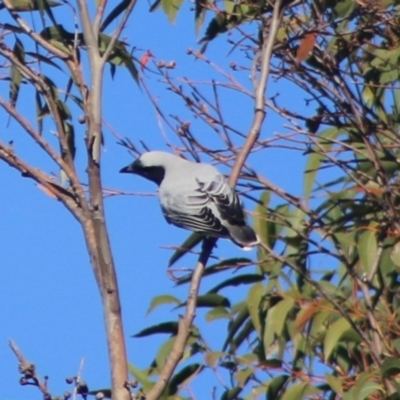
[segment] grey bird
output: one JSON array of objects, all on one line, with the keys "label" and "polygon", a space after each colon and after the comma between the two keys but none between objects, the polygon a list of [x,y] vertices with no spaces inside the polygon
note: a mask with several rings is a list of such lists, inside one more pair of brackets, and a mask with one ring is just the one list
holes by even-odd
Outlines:
[{"label": "grey bird", "polygon": [[245,217],[241,203],[235,191],[228,183],[223,175],[214,167],[208,164],[191,162],[169,153],[158,151],[145,152],[131,164],[121,169],[120,173],[131,173],[139,175],[159,185],[159,200],[164,217],[170,224],[208,236],[220,238],[228,238],[244,250],[249,250],[260,242],[253,229],[246,224]]}]

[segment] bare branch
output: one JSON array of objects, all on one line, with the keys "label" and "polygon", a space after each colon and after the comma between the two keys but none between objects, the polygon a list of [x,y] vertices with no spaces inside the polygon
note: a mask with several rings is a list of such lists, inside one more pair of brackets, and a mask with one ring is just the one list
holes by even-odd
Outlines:
[{"label": "bare branch", "polygon": [[97,9],[93,25],[93,30],[95,37],[98,37],[100,30],[101,23],[103,18],[105,9],[107,4],[107,0],[99,0],[97,4]]},{"label": "bare branch", "polygon": [[274,8],[272,17],[270,30],[266,39],[264,42],[261,53],[261,64],[260,68],[261,72],[260,78],[255,91],[255,108],[254,117],[250,131],[244,144],[242,149],[238,155],[234,166],[231,173],[229,181],[230,185],[234,187],[239,177],[242,168],[255,143],[258,139],[264,119],[266,114],[265,109],[265,95],[271,60],[273,47],[276,39],[276,35],[283,16],[282,0],[277,0],[274,4]]},{"label": "bare branch", "polygon": [[46,381],[42,381],[36,372],[35,365],[27,360],[22,353],[13,340],[9,340],[9,345],[11,349],[15,355],[19,363],[18,368],[19,371],[22,376],[20,380],[21,385],[33,385],[37,387],[43,395],[43,398],[46,400],[51,399],[51,395],[48,391]]},{"label": "bare branch", "polygon": [[77,2],[83,33],[85,44],[88,50],[89,56],[89,60],[93,61],[94,60],[99,57],[99,54],[97,38],[95,34],[89,14],[88,6],[86,1],[82,0],[77,0]]},{"label": "bare branch", "polygon": [[59,185],[56,181],[39,170],[34,168],[19,158],[15,153],[11,146],[7,146],[0,142],[0,158],[12,167],[20,171],[23,176],[30,178],[41,184],[52,196],[61,201],[78,221],[82,223],[83,217],[83,213],[75,197],[75,194],[70,192]]},{"label": "bare branch", "polygon": [[90,217],[84,221],[83,226],[87,246],[90,256],[91,262],[102,299],[109,357],[110,361],[113,398],[120,400],[130,400],[130,394],[126,384],[128,377],[128,372],[125,343],[117,278],[105,218],[104,203],[100,170],[100,158],[102,127],[102,92],[104,64],[106,60],[99,55],[98,40],[92,26],[86,1],[78,0],[81,22],[88,51],[90,69],[91,83],[84,102],[87,126],[86,143],[88,156],[89,200],[91,207]]},{"label": "bare branch", "polygon": [[171,352],[164,365],[157,381],[150,391],[146,395],[146,400],[158,400],[166,387],[177,365],[182,358],[186,345],[191,333],[192,324],[196,314],[197,299],[202,276],[206,265],[217,239],[212,238],[205,238],[203,242],[203,247],[196,266],[193,272],[189,289],[189,293],[186,305],[185,315],[180,318],[178,332],[172,348]]}]

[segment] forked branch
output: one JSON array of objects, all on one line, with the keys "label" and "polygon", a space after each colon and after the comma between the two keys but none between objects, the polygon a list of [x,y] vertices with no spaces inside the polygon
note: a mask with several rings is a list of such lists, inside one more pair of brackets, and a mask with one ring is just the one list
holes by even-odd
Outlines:
[{"label": "forked branch", "polygon": [[[146,396],[146,400],[155,400],[159,399],[166,387],[173,372],[181,359],[188,340],[190,336],[190,332],[195,316],[198,294],[202,276],[207,262],[216,243],[216,239],[206,238],[203,242],[203,247],[198,262],[192,275],[186,309],[184,317],[180,318],[178,333],[171,352],[164,366],[156,383]],[[271,29],[261,51],[261,72],[260,79],[255,90],[255,110],[253,120],[250,131],[242,148],[237,157],[233,168],[230,175],[229,182],[231,186],[235,186],[239,177],[240,172],[247,158],[258,139],[263,122],[265,118],[265,97],[273,46],[275,42],[276,36],[283,14],[282,4],[281,0],[277,0],[274,7],[271,25]]]}]

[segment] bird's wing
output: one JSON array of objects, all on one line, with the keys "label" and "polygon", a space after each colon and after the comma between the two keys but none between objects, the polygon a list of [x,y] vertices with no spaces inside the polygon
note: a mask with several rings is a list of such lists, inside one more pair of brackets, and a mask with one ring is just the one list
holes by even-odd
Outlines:
[{"label": "bird's wing", "polygon": [[206,179],[196,178],[201,191],[207,195],[215,204],[220,214],[220,218],[233,225],[241,225],[245,224],[245,218],[242,206],[237,194],[221,174],[214,174],[211,179]]},{"label": "bird's wing", "polygon": [[160,199],[162,211],[167,222],[183,228],[213,236],[217,236],[221,237],[225,236],[229,236],[227,229],[222,224],[218,216],[216,216],[211,208],[207,206],[209,202],[209,196],[201,190],[197,190],[172,196],[165,192]]}]

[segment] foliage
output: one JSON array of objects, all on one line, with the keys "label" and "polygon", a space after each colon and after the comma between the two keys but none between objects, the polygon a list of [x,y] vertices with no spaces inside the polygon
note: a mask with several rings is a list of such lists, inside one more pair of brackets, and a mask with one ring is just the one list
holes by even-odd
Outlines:
[{"label": "foliage", "polygon": [[[303,176],[303,193],[299,195],[278,187],[247,165],[243,169],[239,186],[255,204],[254,226],[263,243],[254,259],[245,258],[221,260],[205,269],[204,280],[213,279],[213,288],[199,295],[197,301],[198,313],[208,322],[227,321],[221,348],[211,348],[199,323],[191,328],[180,367],[168,382],[162,399],[184,399],[183,389],[203,373],[227,374],[230,384],[222,385],[213,396],[222,399],[369,399],[398,398],[400,361],[399,275],[400,271],[399,160],[400,89],[399,85],[400,29],[399,3],[393,0],[374,2],[308,0],[303,2],[284,2],[283,14],[273,52],[270,77],[278,83],[302,90],[307,106],[313,110],[309,116],[296,112],[297,104],[281,104],[278,96],[265,101],[269,111],[279,114],[290,127],[290,132],[273,140],[258,140],[252,151],[268,153],[279,147],[303,154],[307,161]],[[43,1],[28,9],[38,11],[44,24],[39,32],[27,30],[19,22],[4,24],[0,55],[9,62],[2,66],[10,85],[8,101],[0,99],[2,108],[15,118],[60,167],[65,179],[43,178],[23,163],[15,164],[12,151],[4,143],[0,147],[0,158],[42,184],[45,192],[63,200],[68,208],[76,194],[72,171],[76,145],[73,118],[76,109],[85,113],[86,88],[72,71],[88,48],[87,37],[79,27],[57,25],[52,12],[53,6],[67,7]],[[247,0],[238,2],[225,1],[221,9],[215,2],[195,1],[196,28],[204,30],[200,52],[188,52],[220,75],[221,80],[210,82],[211,91],[204,94],[201,87],[191,80],[176,81],[165,64],[153,63],[150,72],[161,78],[193,115],[213,130],[225,150],[215,153],[205,138],[197,138],[179,117],[164,118],[181,142],[180,150],[196,157],[202,152],[210,160],[227,164],[241,151],[246,133],[235,128],[235,121],[225,121],[219,102],[219,93],[226,89],[253,100],[260,69],[260,54],[268,37],[274,4]],[[103,18],[97,41],[99,54],[104,57],[113,77],[118,67],[127,68],[132,78],[148,89],[131,54],[131,45],[106,33],[107,29],[129,6],[130,2],[122,1]],[[131,363],[130,371],[139,383],[141,393],[148,394],[170,355],[179,327],[177,321],[166,321],[136,333],[137,339],[160,333],[170,335],[157,351],[151,364],[144,371]],[[231,74],[221,70],[206,57],[206,47],[220,44],[226,37],[233,54],[242,53],[241,61],[231,64]],[[14,113],[26,82],[32,87],[38,128],[33,128]],[[59,152],[46,148],[48,139],[41,136],[43,123],[55,124],[58,135]],[[161,305],[185,306],[187,300],[161,294],[150,304],[149,313]],[[182,2],[174,0],[163,0],[153,3],[152,11],[161,5],[170,20],[174,20]],[[201,240],[193,234],[170,260],[171,267]],[[60,70],[69,72],[70,78],[61,86]],[[182,285],[192,280],[190,275],[178,278],[177,284]],[[251,77],[251,83],[240,84],[243,73]],[[91,151],[93,143],[87,140],[87,151]],[[123,144],[135,150],[127,139]],[[44,56],[42,48],[53,56]]]},{"label": "foliage", "polygon": [[[201,332],[189,345],[184,366],[200,359],[203,370],[228,371],[232,384],[219,392],[219,399],[283,398],[364,399],[396,398],[399,387],[399,266],[399,156],[400,90],[399,83],[400,29],[399,7],[396,1],[368,2],[364,3],[347,0],[338,2],[319,1],[294,3],[286,9],[275,47],[271,78],[281,83],[286,80],[304,91],[307,105],[316,111],[309,116],[299,115],[293,106],[279,105],[279,99],[267,102],[271,111],[277,112],[290,123],[292,134],[281,140],[287,145],[294,142],[307,159],[301,197],[287,192],[251,171],[242,176],[242,186],[258,184],[266,190],[258,199],[253,224],[266,247],[260,248],[251,268],[248,260],[227,260],[207,268],[204,275],[206,281],[212,277],[214,288],[203,294],[202,298],[219,295],[218,300],[209,302],[204,318],[208,321],[226,319],[225,341],[221,348],[210,348]],[[228,39],[234,51],[242,51],[249,59],[233,66],[236,73],[258,69],[257,55],[261,48],[270,12],[269,7],[250,2],[224,3],[223,10],[208,2],[196,2],[196,19],[207,13],[213,15],[205,30],[203,41],[223,41],[217,36],[233,30]],[[166,74],[168,83],[197,116],[202,114],[198,93],[191,95],[179,89]],[[210,111],[205,120],[214,131],[222,130],[224,121]],[[234,80],[226,82],[213,84],[221,90]],[[228,288],[246,287],[247,294]],[[178,285],[189,281],[190,275],[179,279]],[[247,88],[231,85],[243,94]],[[215,101],[208,109],[216,110],[219,106]],[[158,305],[165,304],[160,296]],[[206,62],[206,57],[195,54]]]}]

